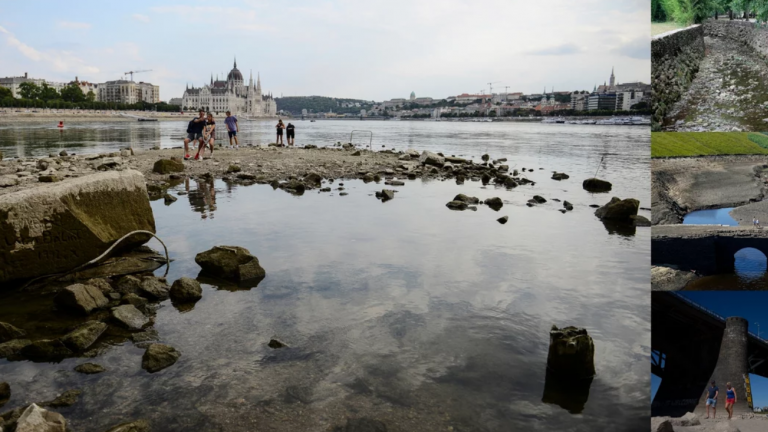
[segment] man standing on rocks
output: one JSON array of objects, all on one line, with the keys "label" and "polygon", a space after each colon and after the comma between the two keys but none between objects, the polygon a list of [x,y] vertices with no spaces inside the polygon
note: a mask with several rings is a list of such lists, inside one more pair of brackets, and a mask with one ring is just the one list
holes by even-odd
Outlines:
[{"label": "man standing on rocks", "polygon": [[185,154],[184,159],[186,160],[190,159],[189,148],[189,143],[191,142],[198,141],[198,150],[204,146],[203,137],[203,131],[206,125],[205,111],[201,109],[198,117],[189,122],[187,130],[187,136],[184,141]]},{"label": "man standing on rocks", "polygon": [[288,142],[289,147],[294,145],[294,137],[295,127],[289,122],[286,128],[286,135]]},{"label": "man standing on rocks", "polygon": [[231,115],[231,111],[227,111],[226,114],[225,124],[228,132],[230,148],[234,147],[232,143],[234,138],[235,145],[234,148],[237,149],[239,148],[239,144],[237,136],[237,132],[239,132],[239,127],[237,122],[237,118],[235,116]]},{"label": "man standing on rocks", "polygon": [[710,407],[711,405],[713,412],[712,418],[716,418],[716,408],[717,398],[719,394],[719,389],[716,385],[715,380],[711,381],[711,386],[707,388],[707,398],[706,402],[707,412],[707,419],[710,419],[709,415]]}]

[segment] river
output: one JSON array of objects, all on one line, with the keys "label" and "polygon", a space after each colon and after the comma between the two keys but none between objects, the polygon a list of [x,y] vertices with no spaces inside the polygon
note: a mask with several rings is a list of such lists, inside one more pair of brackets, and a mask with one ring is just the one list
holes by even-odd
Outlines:
[{"label": "river", "polygon": [[[0,377],[11,384],[14,393],[8,409],[74,388],[84,390],[77,405],[59,410],[79,432],[99,432],[121,421],[146,418],[156,430],[227,430],[324,431],[345,423],[346,417],[366,417],[384,421],[390,431],[432,430],[477,431],[537,430],[584,431],[607,430],[646,431],[649,423],[650,353],[650,228],[622,229],[599,222],[589,204],[604,204],[613,196],[639,199],[642,207],[650,207],[650,130],[636,127],[511,123],[297,121],[297,145],[346,142],[353,127],[373,132],[372,148],[433,150],[477,159],[484,153],[507,158],[511,169],[532,168],[526,175],[537,183],[534,188],[499,189],[476,182],[407,181],[394,200],[382,203],[370,195],[382,185],[343,180],[348,196],[310,192],[298,197],[264,185],[242,186],[217,181],[189,180],[169,190],[180,199],[167,207],[162,200],[152,202],[159,237],[168,245],[173,259],[167,278],[198,275],[194,255],[215,245],[243,245],[259,258],[268,275],[255,289],[234,291],[203,284],[203,299],[191,310],[179,311],[166,300],[158,311],[154,324],[161,340],[183,353],[177,364],[152,376],[141,369],[142,351],[129,341],[102,343],[91,359],[67,359],[58,364],[0,361]],[[0,148],[7,156],[38,156],[62,149],[77,153],[106,152],[130,145],[139,148],[179,146],[186,122],[134,123],[75,123],[60,131],[48,124],[0,125]],[[582,411],[543,402],[549,331],[552,324],[585,326],[594,340],[596,375]],[[51,313],[49,301],[27,301],[19,293],[0,293],[0,319],[23,328],[44,328]],[[449,211],[444,205],[458,193],[483,197],[499,196],[507,202],[501,210]],[[241,122],[241,138],[246,145],[271,142],[272,122]],[[581,180],[597,175],[614,183],[610,194],[591,194],[581,189]],[[72,368],[87,361],[102,364],[108,371],[98,375],[79,375]],[[529,209],[525,204],[532,192],[547,197],[548,203]],[[575,210],[562,215],[554,198],[571,201]],[[272,351],[266,344],[274,336],[291,347]],[[570,180],[550,180],[552,170],[570,174]],[[356,132],[353,141],[360,144],[368,140]],[[506,225],[495,222],[502,215],[510,216]]]}]

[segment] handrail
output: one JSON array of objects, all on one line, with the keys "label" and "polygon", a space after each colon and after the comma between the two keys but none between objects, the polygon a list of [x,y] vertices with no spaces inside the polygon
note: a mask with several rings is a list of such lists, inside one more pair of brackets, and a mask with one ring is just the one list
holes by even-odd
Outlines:
[{"label": "handrail", "polygon": [[[689,305],[721,321],[725,322],[726,319],[718,314],[692,301],[678,293],[674,292],[669,292],[674,296],[683,301]],[[768,340],[765,339],[748,330],[748,334],[752,336],[763,343],[768,344]]]}]

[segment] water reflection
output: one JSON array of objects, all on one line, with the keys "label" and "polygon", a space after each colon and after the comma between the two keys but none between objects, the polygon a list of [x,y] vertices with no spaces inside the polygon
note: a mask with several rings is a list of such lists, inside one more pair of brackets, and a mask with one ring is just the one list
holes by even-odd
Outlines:
[{"label": "water reflection", "polygon": [[[206,178],[198,178],[190,179],[188,176],[184,181],[184,190],[191,206],[193,211],[201,214],[200,218],[205,219],[209,217],[213,220],[216,209],[216,189],[214,185],[214,181],[212,177]],[[190,189],[190,184],[194,184],[196,187]]]},{"label": "water reflection", "polygon": [[585,406],[589,398],[589,392],[594,377],[580,380],[567,380],[557,376],[549,371],[547,371],[545,379],[544,392],[542,398],[542,402],[558,405],[572,414],[579,414],[584,411]]}]

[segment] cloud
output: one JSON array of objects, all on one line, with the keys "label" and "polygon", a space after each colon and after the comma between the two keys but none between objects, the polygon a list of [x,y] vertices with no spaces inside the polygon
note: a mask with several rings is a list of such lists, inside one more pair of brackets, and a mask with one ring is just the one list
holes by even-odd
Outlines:
[{"label": "cloud", "polygon": [[135,20],[146,23],[150,22],[150,18],[148,16],[136,13],[134,14],[132,14],[131,17]]},{"label": "cloud", "polygon": [[43,61],[52,65],[54,70],[58,72],[91,73],[99,73],[99,68],[85,64],[83,60],[79,58],[69,51],[63,51],[59,50],[50,52],[42,52],[20,41],[11,33],[6,29],[0,26],[0,33],[5,35],[7,44],[21,53],[24,57],[37,62]]},{"label": "cloud", "polygon": [[57,24],[58,27],[64,29],[78,30],[89,29],[91,28],[91,24],[87,23],[78,22],[60,21]]},{"label": "cloud", "polygon": [[647,37],[641,37],[632,40],[612,49],[610,53],[629,57],[635,59],[642,59],[640,60],[650,59],[650,39]]},{"label": "cloud", "polygon": [[528,54],[533,55],[548,56],[552,55],[553,56],[575,54],[583,51],[580,47],[574,44],[569,43],[541,49],[529,51]]}]

